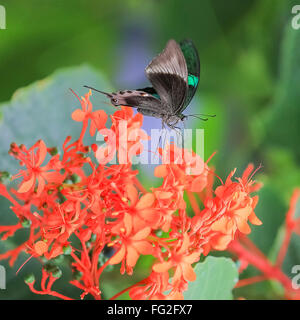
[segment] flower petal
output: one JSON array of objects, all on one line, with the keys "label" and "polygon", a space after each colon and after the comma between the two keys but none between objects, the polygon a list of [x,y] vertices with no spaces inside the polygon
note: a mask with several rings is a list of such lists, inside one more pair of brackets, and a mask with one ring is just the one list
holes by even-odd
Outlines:
[{"label": "flower petal", "polygon": [[251,229],[247,223],[247,220],[239,217],[240,216],[236,216],[235,219],[235,220],[237,224],[237,226],[239,230],[240,231],[245,234],[249,234],[251,231]]},{"label": "flower petal", "polygon": [[171,198],[173,194],[172,192],[164,191],[157,191],[156,194],[157,198],[163,200]]},{"label": "flower petal", "polygon": [[160,216],[159,211],[151,208],[147,208],[139,211],[139,215],[143,220],[148,222],[151,223],[151,226],[155,225],[160,219]]},{"label": "flower petal", "polygon": [[168,174],[167,166],[165,165],[160,165],[156,167],[155,168],[154,173],[155,177],[162,177],[162,178],[167,176]]},{"label": "flower petal", "polygon": [[165,272],[169,270],[172,266],[172,262],[170,261],[166,262],[165,262],[154,264],[152,268],[154,270],[152,271],[159,272]]},{"label": "flower petal", "polygon": [[46,145],[43,140],[40,140],[39,147],[37,155],[37,160],[35,164],[36,167],[39,167],[43,162],[45,158],[47,153],[47,149]]},{"label": "flower petal", "polygon": [[43,191],[45,186],[45,182],[44,178],[40,175],[37,177],[38,183],[38,185],[36,195],[39,196],[42,192]]},{"label": "flower petal", "polygon": [[110,262],[108,263],[112,264],[116,264],[120,263],[123,259],[125,255],[126,251],[126,249],[125,245],[122,245],[118,252],[109,260]]},{"label": "flower petal", "polygon": [[189,255],[185,257],[184,258],[184,262],[191,264],[196,262],[199,261],[200,256],[200,252],[194,252]]},{"label": "flower petal", "polygon": [[153,246],[147,241],[137,241],[132,244],[132,245],[139,253],[145,255],[149,255],[153,254]]},{"label": "flower petal", "polygon": [[194,179],[193,180],[188,190],[192,192],[200,192],[206,187],[207,183],[207,175],[201,174],[201,175],[197,177]]},{"label": "flower petal", "polygon": [[142,240],[146,238],[150,233],[151,232],[151,228],[149,227],[145,227],[145,228],[139,231],[133,236],[130,238],[135,241],[139,240]]},{"label": "flower petal", "polygon": [[262,221],[257,217],[254,211],[253,210],[249,216],[249,220],[252,224],[257,225],[262,225]]},{"label": "flower petal", "polygon": [[129,267],[134,267],[139,257],[139,254],[135,248],[131,246],[128,246],[127,249],[126,262]]},{"label": "flower petal", "polygon": [[72,119],[75,121],[80,122],[84,120],[86,115],[86,113],[79,109],[76,109],[72,114]]},{"label": "flower petal", "polygon": [[19,193],[23,193],[28,192],[31,188],[35,186],[36,178],[35,174],[32,174],[29,180],[23,181],[18,190]]},{"label": "flower petal", "polygon": [[92,122],[98,130],[100,130],[105,127],[106,122],[108,117],[104,110],[97,110],[92,113]]},{"label": "flower petal", "polygon": [[134,186],[133,184],[128,184],[127,186],[126,184],[125,190],[130,201],[131,206],[135,206],[136,202],[137,204],[138,198],[138,194],[137,190]]},{"label": "flower petal", "polygon": [[155,201],[155,196],[151,193],[147,193],[141,197],[136,206],[136,208],[137,210],[145,208],[148,208],[152,206]]},{"label": "flower petal", "polygon": [[196,272],[195,274],[194,270],[190,264],[186,263],[182,263],[181,265],[184,279],[187,281],[195,281],[196,279]]},{"label": "flower petal", "polygon": [[123,218],[124,225],[126,229],[126,235],[129,235],[131,233],[132,229],[132,216],[130,214],[126,213],[124,215],[124,220]]}]

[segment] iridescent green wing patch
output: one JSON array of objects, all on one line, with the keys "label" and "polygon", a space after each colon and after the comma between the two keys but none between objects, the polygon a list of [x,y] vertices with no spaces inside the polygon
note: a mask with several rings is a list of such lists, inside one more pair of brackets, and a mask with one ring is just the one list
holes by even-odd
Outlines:
[{"label": "iridescent green wing patch", "polygon": [[182,108],[181,112],[186,108],[192,99],[197,89],[198,83],[199,83],[200,73],[200,62],[198,53],[196,48],[191,40],[185,40],[180,43],[180,45],[181,49],[184,55],[186,61],[188,72],[188,91],[183,108]]},{"label": "iridescent green wing patch", "polygon": [[194,75],[190,74],[188,76],[188,85],[192,87],[197,87],[199,80],[199,78]]}]

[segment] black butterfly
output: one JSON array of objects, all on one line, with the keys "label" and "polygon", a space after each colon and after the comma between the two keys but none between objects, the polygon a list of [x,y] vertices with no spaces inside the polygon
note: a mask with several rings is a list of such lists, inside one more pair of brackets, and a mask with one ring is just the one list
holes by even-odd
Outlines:
[{"label": "black butterfly", "polygon": [[[173,129],[178,122],[183,120],[187,117],[182,113],[189,104],[195,93],[198,85],[200,74],[200,62],[197,50],[191,40],[185,40],[178,44],[174,39],[168,41],[165,49],[149,63],[145,70],[146,75],[153,86],[141,89],[119,91],[115,93],[109,93],[103,92],[88,86],[86,87],[104,94],[111,99],[111,103],[116,106],[124,105],[125,106],[136,107],[138,112],[144,115],[161,118],[163,123]],[[199,118],[206,121],[208,118]]]}]

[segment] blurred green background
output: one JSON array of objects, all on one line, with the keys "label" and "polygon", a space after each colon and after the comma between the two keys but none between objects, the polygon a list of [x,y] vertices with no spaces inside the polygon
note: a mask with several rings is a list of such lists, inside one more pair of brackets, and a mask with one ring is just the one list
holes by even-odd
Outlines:
[{"label": "blurred green background", "polygon": [[[7,30],[0,30],[0,95],[2,122],[0,145],[0,169],[11,168],[6,156],[11,136],[7,132],[15,126],[19,128],[18,142],[28,144],[41,137],[47,131],[54,141],[52,123],[46,118],[52,113],[61,113],[60,124],[69,116],[72,109],[65,109],[59,98],[43,96],[53,107],[48,106],[47,113],[38,112],[39,105],[30,101],[23,117],[18,102],[26,98],[26,89],[15,101],[10,112],[8,103],[17,89],[55,74],[48,79],[60,79],[67,87],[62,87],[61,96],[70,85],[75,91],[83,93],[82,84],[100,85],[102,89],[112,90],[141,87],[147,84],[144,74],[144,68],[152,57],[162,50],[168,39],[173,38],[179,41],[184,38],[192,38],[198,48],[201,62],[201,76],[197,95],[185,113],[198,112],[216,114],[216,118],[204,123],[190,119],[191,126],[205,129],[205,159],[213,152],[218,151],[212,162],[222,179],[236,166],[240,174],[250,162],[264,165],[257,175],[258,179],[264,183],[256,213],[263,222],[263,226],[253,228],[251,239],[271,258],[276,252],[276,237],[277,242],[293,188],[300,185],[300,150],[299,146],[300,130],[300,30],[294,30],[291,25],[292,14],[291,9],[298,1],[266,0],[230,0],[226,1],[208,0],[115,0],[87,1],[29,0],[25,1],[1,0],[0,4],[6,7]],[[272,283],[266,282],[234,291],[236,297],[267,299],[280,297],[281,289]],[[34,299],[41,298],[30,293],[21,276],[15,277],[16,268],[8,270],[8,279],[15,290],[0,290],[0,299]],[[289,276],[292,264],[300,264],[300,240],[296,237],[291,245],[285,265],[285,271]],[[8,202],[1,200],[0,224],[7,223]],[[113,276],[108,276],[107,297],[118,291],[118,284],[113,283]],[[101,97],[93,95],[94,106],[109,108]],[[35,126],[39,121],[48,123],[48,128],[43,127],[40,135]],[[240,277],[246,277],[256,273],[249,267]],[[145,126],[152,127],[153,119],[145,117]],[[65,77],[56,70],[68,67]],[[74,106],[74,98],[68,96],[66,101]],[[1,242],[0,253],[8,248]],[[29,131],[30,127],[35,129],[35,137]],[[79,130],[78,126],[73,128],[73,135]],[[71,288],[70,295],[79,294]],[[24,268],[34,268],[34,262]],[[18,262],[24,261],[25,254]],[[10,240],[12,248],[15,240]],[[62,108],[54,107],[56,103]],[[128,283],[134,280],[128,278]]]}]

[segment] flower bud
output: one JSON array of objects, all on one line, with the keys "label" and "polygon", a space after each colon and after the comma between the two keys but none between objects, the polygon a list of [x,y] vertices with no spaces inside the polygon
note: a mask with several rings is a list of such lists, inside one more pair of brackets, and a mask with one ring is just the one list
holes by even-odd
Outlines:
[{"label": "flower bud", "polygon": [[10,182],[11,178],[12,177],[10,173],[6,171],[0,171],[0,183],[4,184],[8,184]]},{"label": "flower bud", "polygon": [[52,147],[54,148],[49,148],[49,151],[50,155],[54,156],[59,153],[58,152],[58,151],[57,147]]},{"label": "flower bud", "polygon": [[75,184],[80,182],[81,180],[80,176],[76,174],[72,174],[71,177],[72,182]]},{"label": "flower bud", "polygon": [[60,278],[62,276],[62,272],[60,268],[56,267],[51,273],[53,277],[58,278]]},{"label": "flower bud", "polygon": [[29,273],[31,274],[27,274],[24,278],[25,283],[30,284],[28,283],[33,283],[35,281],[35,277],[33,273]]},{"label": "flower bud", "polygon": [[66,246],[64,246],[63,249],[63,253],[66,255],[70,255],[72,252],[72,247],[68,245]]},{"label": "flower bud", "polygon": [[22,218],[21,225],[25,228],[30,228],[31,224],[31,220],[24,218],[23,220]]}]

